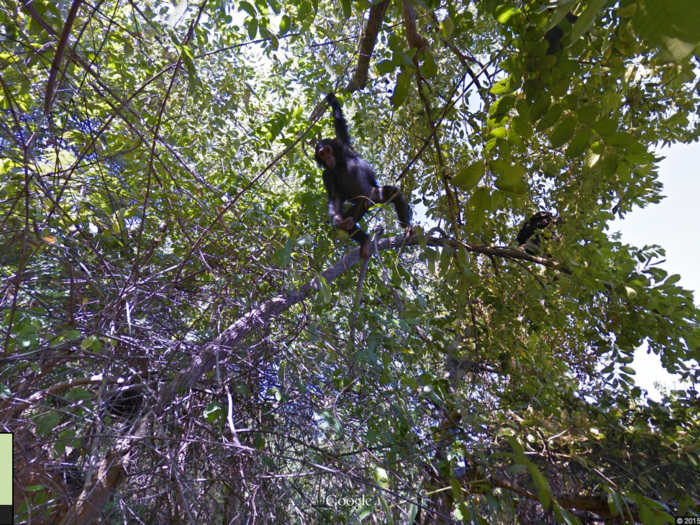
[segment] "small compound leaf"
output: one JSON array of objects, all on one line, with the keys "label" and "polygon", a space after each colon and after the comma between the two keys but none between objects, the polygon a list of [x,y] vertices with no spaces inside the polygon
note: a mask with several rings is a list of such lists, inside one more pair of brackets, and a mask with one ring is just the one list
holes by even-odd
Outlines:
[{"label": "small compound leaf", "polygon": [[485,187],[479,187],[474,192],[469,200],[469,206],[474,208],[467,215],[467,222],[468,226],[471,231],[477,231],[485,223],[486,213],[490,208],[491,204],[491,197],[489,189]]},{"label": "small compound leaf", "polygon": [[284,15],[280,21],[280,30],[278,34],[283,35],[288,32],[291,27],[291,19],[288,15]]},{"label": "small compound leaf", "polygon": [[194,57],[191,49],[186,45],[178,46],[182,60],[185,65],[188,75],[188,79],[190,87],[194,92],[198,83],[198,80],[194,63]]}]

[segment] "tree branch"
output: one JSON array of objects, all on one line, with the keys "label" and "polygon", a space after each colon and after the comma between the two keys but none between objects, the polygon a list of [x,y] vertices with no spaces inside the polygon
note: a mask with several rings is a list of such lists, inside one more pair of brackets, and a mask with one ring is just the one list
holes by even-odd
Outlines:
[{"label": "tree branch", "polygon": [[414,61],[417,65],[417,53],[423,53],[429,49],[429,46],[425,39],[417,32],[415,9],[409,0],[403,0],[402,4],[404,24],[407,34],[408,43],[410,48],[416,48],[417,50],[416,56],[414,56]]},{"label": "tree branch", "polygon": [[369,17],[363,35],[360,46],[358,62],[353,78],[352,78],[345,89],[349,92],[353,92],[364,88],[367,83],[369,65],[378,34],[390,2],[386,0],[371,7]]},{"label": "tree branch", "polygon": [[[330,284],[360,261],[360,248],[354,248],[340,260],[298,289],[289,291],[267,300],[247,314],[238,319],[211,342],[204,344],[189,366],[179,373],[169,386],[163,389],[156,404],[137,424],[135,433],[123,439],[118,450],[113,449],[108,452],[102,462],[94,484],[84,488],[82,495],[63,521],[62,525],[86,524],[90,522],[126,478],[125,466],[133,455],[137,453],[136,446],[147,434],[151,421],[163,414],[179,392],[188,392],[202,375],[214,368],[220,351],[225,350],[231,351],[245,339],[253,330],[263,327],[271,319],[320,290],[320,278]],[[460,247],[470,252],[530,261],[568,273],[568,269],[550,259],[533,256],[517,249],[467,244],[449,238],[424,237],[426,245]],[[371,253],[408,246],[419,245],[421,241],[416,235],[409,238],[399,236],[385,239],[371,246]]]},{"label": "tree branch", "polygon": [[54,58],[51,65],[45,98],[44,109],[45,116],[50,112],[52,104],[57,80],[60,69],[60,65],[68,40],[75,19],[82,0],[74,0],[66,19],[56,50]]}]

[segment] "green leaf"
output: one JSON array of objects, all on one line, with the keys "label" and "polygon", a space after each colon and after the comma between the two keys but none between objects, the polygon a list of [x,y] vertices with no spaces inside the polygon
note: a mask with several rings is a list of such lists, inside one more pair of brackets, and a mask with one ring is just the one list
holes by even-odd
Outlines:
[{"label": "green leaf", "polygon": [[256,38],[258,30],[258,20],[253,18],[248,21],[247,26],[248,33],[250,40],[254,40]]},{"label": "green leaf", "polygon": [[275,252],[273,256],[273,263],[277,266],[281,268],[285,267],[290,263],[293,244],[293,239],[289,238],[283,247]]},{"label": "green leaf", "polygon": [[503,179],[503,181],[509,184],[514,183],[521,179],[525,175],[526,171],[525,167],[515,164],[511,164],[501,159],[497,160],[489,161],[489,167],[494,174]]},{"label": "green leaf", "polygon": [[501,127],[494,129],[489,132],[489,135],[496,138],[500,138],[501,139],[506,137],[507,131],[505,127]]},{"label": "green leaf", "polygon": [[524,118],[519,116],[517,116],[512,119],[511,126],[514,131],[520,136],[524,138],[529,138],[533,136],[534,132],[532,125]]},{"label": "green leaf", "polygon": [[526,172],[526,170],[522,165],[512,164],[508,162],[500,159],[489,162],[490,169],[497,177],[494,183],[501,190],[521,194],[527,191],[527,186],[522,179]]},{"label": "green leaf", "polygon": [[343,11],[343,15],[346,20],[350,18],[352,14],[351,4],[351,0],[341,0],[341,3]]},{"label": "green leaf", "polygon": [[570,37],[570,44],[566,47],[571,47],[589,28],[595,20],[599,12],[605,4],[606,0],[588,0],[586,8],[573,25]]},{"label": "green leaf", "polygon": [[625,7],[617,9],[616,15],[621,18],[627,18],[633,16],[637,12],[638,6],[635,2]]},{"label": "green leaf", "polygon": [[538,496],[541,504],[544,509],[548,508],[551,502],[550,489],[546,479],[532,462],[528,462],[527,466],[538,492]]},{"label": "green leaf", "polygon": [[413,61],[411,56],[405,53],[402,56],[402,62],[403,70],[408,73],[413,73],[418,70]]},{"label": "green leaf", "polygon": [[512,144],[519,150],[525,153],[526,149],[525,144],[522,139],[513,129],[509,129],[506,136],[507,141]]},{"label": "green leaf", "polygon": [[616,147],[623,148],[629,146],[635,142],[635,138],[631,134],[624,132],[616,132],[604,138],[605,143],[611,146]]},{"label": "green leaf", "polygon": [[426,78],[430,78],[434,77],[437,73],[438,69],[435,63],[432,53],[428,50],[425,55],[424,63],[421,66],[421,74]]},{"label": "green leaf", "polygon": [[577,114],[578,120],[583,124],[590,126],[594,123],[599,113],[598,107],[594,106],[585,106],[578,109]]},{"label": "green leaf", "polygon": [[305,1],[301,3],[297,12],[297,20],[303,24],[306,20],[312,9],[311,3]]},{"label": "green leaf", "polygon": [[588,168],[593,168],[597,164],[601,157],[601,154],[593,152],[592,150],[588,150],[584,158],[584,166]]},{"label": "green leaf", "polygon": [[632,20],[635,30],[646,42],[660,50],[659,58],[664,61],[674,61],[683,59],[692,53],[694,49],[700,42],[700,3],[693,0],[638,0],[637,4],[638,8]]},{"label": "green leaf", "polygon": [[513,450],[515,454],[517,462],[522,464],[526,461],[525,456],[524,447],[515,437],[511,436],[507,436],[507,439]]},{"label": "green leaf", "polygon": [[389,479],[387,471],[378,465],[375,469],[375,479],[379,487],[385,489],[389,489]]},{"label": "green leaf", "polygon": [[516,102],[516,106],[515,106],[519,116],[529,122],[533,120],[530,117],[530,111],[528,103],[525,99],[521,99]]},{"label": "green leaf", "polygon": [[542,90],[537,95],[533,103],[529,108],[530,120],[532,122],[539,120],[547,111],[550,107],[551,103],[551,98],[549,94]]},{"label": "green leaf", "polygon": [[494,104],[489,107],[488,115],[490,116],[505,115],[514,107],[515,103],[515,97],[511,96],[500,97]]},{"label": "green leaf", "polygon": [[497,95],[501,95],[511,93],[517,90],[520,86],[520,82],[512,75],[498,82],[491,88],[490,93]]},{"label": "green leaf", "polygon": [[244,11],[253,18],[257,18],[257,13],[255,9],[250,3],[246,1],[241,1],[239,5],[238,9]]},{"label": "green leaf", "polygon": [[223,416],[223,410],[221,404],[217,402],[212,402],[204,409],[203,414],[207,422],[212,423],[216,421]]},{"label": "green leaf", "polygon": [[602,136],[612,135],[617,129],[618,123],[615,119],[600,119],[592,126],[592,130],[596,133]]},{"label": "green leaf", "polygon": [[476,189],[469,200],[468,205],[473,208],[467,215],[467,221],[470,231],[476,231],[482,227],[485,221],[486,213],[490,208],[491,202],[490,190],[486,187],[483,186]]},{"label": "green leaf", "polygon": [[641,519],[643,525],[659,525],[660,520],[657,520],[649,507],[642,503],[638,504],[639,510],[639,515]]},{"label": "green leaf", "polygon": [[563,108],[560,104],[556,104],[551,106],[549,110],[539,122],[536,127],[537,131],[543,131],[547,129],[556,123],[559,119],[563,113]]},{"label": "green leaf", "polygon": [[337,418],[332,410],[328,409],[323,409],[317,413],[317,418],[325,423],[335,434],[339,436],[343,434],[343,425],[340,419]]},{"label": "green leaf", "polygon": [[410,77],[406,72],[402,72],[398,77],[396,86],[393,93],[392,102],[395,109],[398,109],[405,101],[407,97],[409,91],[410,85]]},{"label": "green leaf", "polygon": [[630,287],[626,286],[624,286],[624,290],[628,299],[632,300],[636,299],[637,295],[638,295],[636,290]]},{"label": "green leaf", "polygon": [[507,24],[513,17],[517,16],[520,12],[519,8],[514,5],[509,5],[501,5],[496,8],[494,15],[497,21],[502,24]]},{"label": "green leaf", "polygon": [[446,17],[440,25],[440,30],[443,37],[447,39],[451,36],[454,30],[454,23],[450,17]]},{"label": "green leaf", "polygon": [[460,173],[450,180],[451,184],[463,190],[469,190],[476,186],[483,177],[485,173],[485,165],[481,162],[476,162],[461,170]]},{"label": "green leaf", "polygon": [[285,14],[282,18],[280,22],[280,35],[283,35],[288,32],[291,26],[291,18],[287,15]]},{"label": "green leaf", "polygon": [[393,62],[394,61],[388,60],[383,60],[375,64],[375,68],[380,75],[385,75],[390,73],[394,71],[396,67]]},{"label": "green leaf", "polygon": [[585,152],[588,147],[592,135],[590,131],[584,129],[578,132],[570,143],[565,153],[565,158],[570,159],[576,158]]},{"label": "green leaf", "polygon": [[179,46],[180,54],[183,62],[187,70],[190,89],[194,91],[197,88],[198,80],[194,63],[194,57],[192,52],[188,45],[183,45]]},{"label": "green leaf", "polygon": [[552,148],[558,148],[567,143],[572,136],[575,130],[576,122],[573,117],[569,116],[561,122],[549,136],[550,141]]}]

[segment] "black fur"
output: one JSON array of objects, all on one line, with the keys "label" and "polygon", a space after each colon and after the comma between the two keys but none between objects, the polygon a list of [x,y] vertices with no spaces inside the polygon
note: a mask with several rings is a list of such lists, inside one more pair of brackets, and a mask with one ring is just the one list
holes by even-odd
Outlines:
[{"label": "black fur", "polygon": [[[540,236],[538,232],[548,228],[553,224],[557,225],[563,222],[560,217],[556,217],[548,212],[538,212],[529,219],[521,228],[517,235],[516,239],[520,247],[528,243],[540,247]],[[538,253],[527,248],[525,252],[531,255],[535,255]]]},{"label": "black fur", "polygon": [[[361,256],[368,259],[370,252],[370,237],[357,224],[371,206],[377,203],[393,202],[401,225],[409,231],[411,215],[409,206],[397,187],[388,185],[379,187],[374,172],[371,166],[355,152],[351,145],[347,124],[340,105],[332,92],[326,98],[333,113],[336,139],[324,139],[318,142],[315,148],[315,159],[323,170],[323,182],[328,195],[329,214],[336,227],[347,230],[352,237],[362,248]],[[344,210],[344,204],[348,200],[351,204],[350,208]]]}]

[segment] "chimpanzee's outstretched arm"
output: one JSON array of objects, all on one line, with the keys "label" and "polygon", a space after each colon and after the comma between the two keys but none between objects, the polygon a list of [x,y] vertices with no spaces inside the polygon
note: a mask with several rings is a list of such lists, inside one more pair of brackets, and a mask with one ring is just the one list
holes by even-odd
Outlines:
[{"label": "chimpanzee's outstretched arm", "polygon": [[346,120],[343,115],[341,107],[337,99],[333,93],[327,95],[326,99],[330,106],[331,107],[334,119],[334,125],[336,136],[343,144],[350,146],[350,138]]}]

